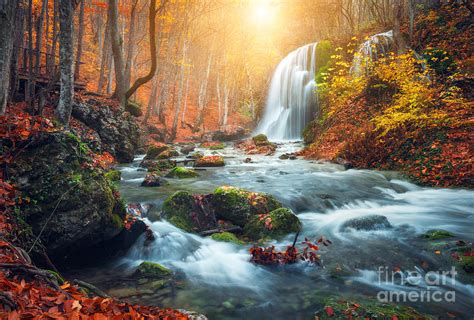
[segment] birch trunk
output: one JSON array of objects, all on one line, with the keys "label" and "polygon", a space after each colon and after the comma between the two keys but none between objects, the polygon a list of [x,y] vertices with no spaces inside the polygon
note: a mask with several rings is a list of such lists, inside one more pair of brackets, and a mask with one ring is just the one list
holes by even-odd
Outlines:
[{"label": "birch trunk", "polygon": [[16,1],[6,0],[0,0],[0,30],[3,30],[0,34],[0,114],[5,114],[6,106],[9,96],[10,76],[11,65],[10,67],[13,45],[12,39],[15,17],[15,12],[17,8],[17,4]]},{"label": "birch trunk", "polygon": [[60,0],[60,30],[59,34],[60,48],[60,96],[58,105],[56,111],[56,116],[61,123],[65,126],[68,126],[72,109],[74,89],[73,46],[73,5],[71,0]]}]

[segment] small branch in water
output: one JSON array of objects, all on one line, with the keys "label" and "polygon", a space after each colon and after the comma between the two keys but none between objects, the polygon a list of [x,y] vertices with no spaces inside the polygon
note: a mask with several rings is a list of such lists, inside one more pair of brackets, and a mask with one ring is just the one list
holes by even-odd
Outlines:
[{"label": "small branch in water", "polygon": [[235,226],[237,227],[232,227],[220,229],[216,229],[208,230],[200,232],[200,235],[203,236],[208,236],[217,233],[223,232],[240,233],[243,231],[241,227]]}]

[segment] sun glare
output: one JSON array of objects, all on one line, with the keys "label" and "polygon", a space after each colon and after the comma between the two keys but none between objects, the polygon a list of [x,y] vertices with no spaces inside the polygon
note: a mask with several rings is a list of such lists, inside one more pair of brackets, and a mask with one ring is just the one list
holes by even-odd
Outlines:
[{"label": "sun glare", "polygon": [[274,18],[275,14],[275,8],[270,1],[269,1],[262,0],[257,2],[254,6],[253,11],[254,17],[257,22],[266,24],[271,22]]}]

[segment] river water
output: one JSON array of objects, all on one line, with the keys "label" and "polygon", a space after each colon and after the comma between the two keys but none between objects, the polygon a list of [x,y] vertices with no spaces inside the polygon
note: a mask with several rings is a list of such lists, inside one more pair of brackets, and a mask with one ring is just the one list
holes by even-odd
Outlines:
[{"label": "river water", "polygon": [[[201,194],[212,192],[216,187],[224,185],[238,186],[250,190],[270,193],[297,214],[304,225],[299,240],[305,238],[315,239],[323,235],[333,243],[320,251],[324,267],[315,267],[303,262],[283,267],[261,267],[249,262],[248,250],[251,245],[241,246],[220,242],[181,231],[165,221],[149,222],[157,240],[146,248],[140,238],[126,256],[108,264],[82,271],[74,276],[90,282],[130,302],[193,310],[204,314],[212,319],[311,319],[314,313],[323,308],[327,299],[334,298],[356,301],[376,301],[377,294],[386,290],[405,292],[439,291],[443,293],[450,291],[455,293],[455,302],[408,302],[424,313],[445,316],[447,312],[454,313],[461,318],[470,318],[474,313],[474,277],[457,268],[456,279],[431,287],[424,281],[403,284],[380,280],[378,270],[401,270],[406,272],[418,270],[420,275],[428,271],[448,271],[455,263],[448,251],[449,244],[441,241],[433,243],[419,236],[430,229],[443,229],[455,234],[454,240],[474,241],[474,191],[458,189],[438,189],[421,187],[409,182],[397,173],[368,170],[346,170],[340,165],[300,159],[294,160],[279,160],[278,155],[302,149],[300,143],[286,143],[280,145],[275,156],[250,156],[253,163],[244,163],[245,155],[229,146],[218,152],[225,157],[226,166],[199,171],[200,177],[195,179],[171,180],[168,186],[146,188],[139,186],[146,173],[139,169],[140,156],[133,164],[120,167],[122,174],[120,190],[126,201],[151,204],[157,212],[165,198],[177,190],[185,190]],[[136,290],[135,295],[126,290],[137,285],[125,276],[144,260],[161,263],[177,273],[180,279],[172,290]],[[375,214],[385,216],[393,227],[385,230],[365,231],[342,231],[341,227],[346,220]],[[282,248],[293,242],[294,234],[273,244]]]}]

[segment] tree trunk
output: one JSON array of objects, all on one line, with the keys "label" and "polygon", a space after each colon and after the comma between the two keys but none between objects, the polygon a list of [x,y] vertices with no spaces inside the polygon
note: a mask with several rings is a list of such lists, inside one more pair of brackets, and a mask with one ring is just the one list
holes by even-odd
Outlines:
[{"label": "tree trunk", "polygon": [[212,61],[212,49],[209,54],[208,61],[205,78],[201,84],[198,99],[198,113],[195,124],[195,131],[198,131],[201,126],[203,123],[203,113],[205,106],[207,102],[207,87]]},{"label": "tree trunk", "polygon": [[60,96],[58,105],[56,111],[56,116],[61,123],[65,126],[68,126],[72,109],[74,89],[74,79],[73,56],[74,52],[73,47],[73,13],[74,15],[72,0],[60,0],[60,11],[59,9],[60,17],[59,16],[60,25],[59,39],[60,45]]},{"label": "tree trunk", "polygon": [[133,4],[132,5],[130,17],[130,24],[128,41],[127,52],[127,57],[125,69],[125,87],[128,88],[130,87],[131,79],[131,73],[133,57],[135,44],[135,41],[136,9],[138,1],[139,0],[135,0]]},{"label": "tree trunk", "polygon": [[182,100],[183,91],[185,74],[185,66],[187,47],[187,42],[185,38],[184,40],[182,52],[182,60],[180,80],[177,105],[176,104],[175,113],[172,126],[171,133],[171,141],[173,141],[176,137],[178,123]]},{"label": "tree trunk", "polygon": [[[130,89],[126,92],[125,99],[129,99],[138,89],[140,87],[150,81],[154,76],[156,71],[157,65],[157,57],[156,38],[155,34],[156,30],[156,25],[155,20],[157,12],[156,7],[156,1],[152,0],[149,7],[149,37],[150,47],[151,67],[148,74],[144,76],[137,79],[136,80]],[[163,2],[158,11],[161,11],[166,3],[167,1]]]},{"label": "tree trunk", "polygon": [[121,106],[125,108],[126,98],[126,91],[124,79],[124,67],[122,47],[122,40],[121,35],[119,31],[118,18],[119,20],[118,11],[118,5],[117,0],[109,0],[108,13],[108,17],[110,25],[113,59],[114,57],[115,78],[116,82],[115,91],[113,96],[119,100]]},{"label": "tree trunk", "polygon": [[33,14],[32,11],[33,1],[29,0],[28,5],[27,23],[28,25],[28,47],[27,51],[28,63],[28,80],[27,85],[25,89],[26,93],[25,92],[26,99],[25,99],[29,110],[33,112],[33,100],[35,88],[34,81],[33,58],[33,33],[32,18]]},{"label": "tree trunk", "polygon": [[39,17],[37,21],[36,30],[36,47],[35,68],[35,72],[38,76],[39,72],[40,74],[41,58],[42,43],[43,37],[43,29],[44,19],[48,6],[48,0],[43,0],[42,9]]},{"label": "tree trunk", "polygon": [[7,101],[9,96],[10,76],[10,67],[13,44],[12,38],[15,18],[15,14],[17,7],[16,1],[6,0],[0,0],[0,30],[3,30],[0,33],[0,115],[5,113]]},{"label": "tree trunk", "polygon": [[80,75],[80,69],[81,61],[83,46],[84,24],[84,18],[85,0],[81,0],[79,18],[79,26],[77,42],[77,50],[75,68],[75,74],[73,78],[78,79]]},{"label": "tree trunk", "polygon": [[50,52],[47,59],[47,72],[51,74],[53,72],[54,66],[56,62],[55,59],[57,42],[58,34],[57,30],[58,20],[58,16],[59,16],[58,12],[59,8],[58,7],[58,2],[61,0],[54,0],[53,24],[51,52],[50,50]]},{"label": "tree trunk", "polygon": [[107,17],[106,26],[104,33],[102,46],[101,63],[98,84],[98,90],[97,88],[98,93],[102,93],[103,92],[106,76],[106,67],[110,67],[108,62],[110,58],[111,43],[110,42],[110,25],[109,20]]}]

